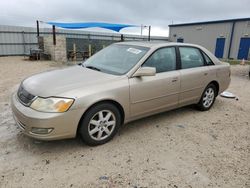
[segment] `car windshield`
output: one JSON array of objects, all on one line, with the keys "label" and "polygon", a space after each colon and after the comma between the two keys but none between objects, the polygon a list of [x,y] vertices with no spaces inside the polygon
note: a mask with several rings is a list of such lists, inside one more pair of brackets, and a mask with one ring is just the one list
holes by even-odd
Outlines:
[{"label": "car windshield", "polygon": [[91,69],[107,73],[117,75],[122,75],[128,72],[133,66],[137,64],[140,59],[144,56],[149,49],[149,48],[131,45],[125,45],[115,44],[105,48],[94,55],[87,60],[83,63],[83,66]]}]

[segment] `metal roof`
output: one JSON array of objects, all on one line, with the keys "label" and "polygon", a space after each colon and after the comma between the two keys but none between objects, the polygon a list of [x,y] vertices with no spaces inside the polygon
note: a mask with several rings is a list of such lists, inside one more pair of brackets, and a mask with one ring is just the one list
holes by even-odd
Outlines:
[{"label": "metal roof", "polygon": [[202,25],[207,24],[211,24],[222,23],[233,22],[246,21],[250,21],[250,17],[248,18],[241,18],[235,19],[219,20],[212,21],[198,22],[189,23],[177,24],[173,24],[169,25],[169,27],[173,27],[184,26],[199,25],[204,24]]}]

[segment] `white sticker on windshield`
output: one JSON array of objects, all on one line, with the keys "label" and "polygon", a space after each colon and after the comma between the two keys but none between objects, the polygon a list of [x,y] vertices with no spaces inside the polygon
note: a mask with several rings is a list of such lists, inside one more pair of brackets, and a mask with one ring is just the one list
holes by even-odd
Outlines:
[{"label": "white sticker on windshield", "polygon": [[141,50],[134,48],[128,48],[127,51],[135,54],[138,54],[142,52]]}]

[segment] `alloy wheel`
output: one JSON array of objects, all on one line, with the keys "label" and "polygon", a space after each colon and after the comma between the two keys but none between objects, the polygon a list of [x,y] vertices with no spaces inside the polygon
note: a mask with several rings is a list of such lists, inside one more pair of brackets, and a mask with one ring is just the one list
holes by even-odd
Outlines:
[{"label": "alloy wheel", "polygon": [[203,105],[205,108],[209,108],[212,104],[214,100],[215,94],[214,89],[211,87],[210,87],[205,91],[202,101]]},{"label": "alloy wheel", "polygon": [[88,130],[89,136],[93,139],[97,141],[100,141],[105,139],[111,135],[115,128],[116,124],[116,119],[114,114],[109,110],[102,110],[98,112],[90,119],[88,126]]}]

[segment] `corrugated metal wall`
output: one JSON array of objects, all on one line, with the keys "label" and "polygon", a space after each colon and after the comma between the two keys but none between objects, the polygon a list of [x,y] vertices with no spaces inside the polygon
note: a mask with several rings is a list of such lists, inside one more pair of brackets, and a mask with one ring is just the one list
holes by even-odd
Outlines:
[{"label": "corrugated metal wall", "polygon": [[213,53],[215,53],[216,42],[217,38],[225,38],[225,45],[223,58],[227,58],[230,39],[231,33],[232,23],[228,22],[230,23],[218,23],[206,25],[207,24],[195,25],[186,26],[174,27],[170,27],[170,35],[171,41],[172,41],[176,42],[178,38],[183,38],[185,43],[190,43],[197,44],[203,46]]},{"label": "corrugated metal wall", "polygon": [[0,55],[22,55],[27,54],[29,53],[29,49],[32,48],[36,47],[37,43],[36,35],[35,30],[34,28],[19,27],[7,26],[0,26]]},{"label": "corrugated metal wall", "polygon": [[[240,46],[240,42],[242,38],[250,38],[250,21],[246,22],[242,21],[240,22],[236,22],[235,25],[234,36],[232,42],[231,56],[237,58],[239,51]],[[250,60],[250,49],[249,51],[249,55],[248,59]]]},{"label": "corrugated metal wall", "polygon": [[[36,28],[28,27],[12,26],[8,26],[0,25],[0,56],[17,55],[28,55],[31,49],[37,48],[37,37]],[[64,35],[68,38],[78,39],[77,38],[92,40],[90,39],[96,39],[114,41],[119,41],[121,38],[121,34],[111,33],[89,32],[77,30],[70,30],[56,29],[57,35]],[[124,35],[124,40],[128,41],[129,40],[147,40],[147,36],[131,35]],[[40,36],[52,35],[52,29],[48,28],[40,28]],[[168,41],[168,37],[151,37],[151,41],[157,41],[159,40]]]},{"label": "corrugated metal wall", "polygon": [[[233,24],[233,22],[216,23],[210,24],[200,24],[181,26],[170,27],[169,34],[170,41],[176,42],[178,38],[183,38],[185,43],[190,43],[202,45],[213,53],[215,53],[216,45],[217,38],[225,38],[225,44],[223,58],[228,58],[229,55],[230,58],[237,59],[238,54],[240,49],[240,40],[243,38],[250,38],[250,20],[248,21],[236,21],[235,24],[234,31],[232,39],[231,47],[231,51],[229,50],[230,46],[230,41]],[[250,49],[249,51],[249,60],[250,58]]]}]

